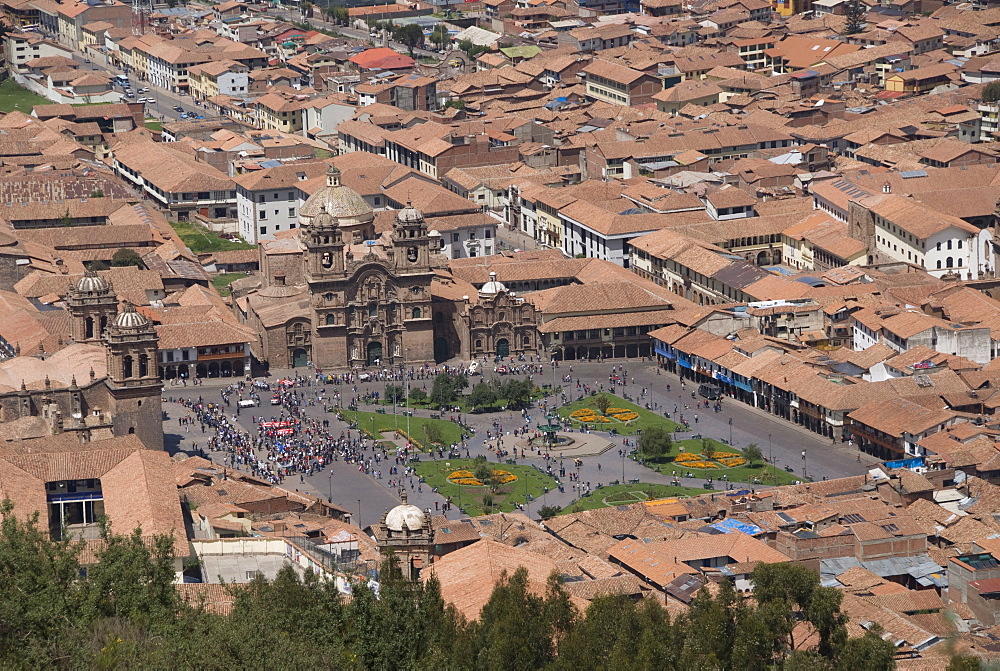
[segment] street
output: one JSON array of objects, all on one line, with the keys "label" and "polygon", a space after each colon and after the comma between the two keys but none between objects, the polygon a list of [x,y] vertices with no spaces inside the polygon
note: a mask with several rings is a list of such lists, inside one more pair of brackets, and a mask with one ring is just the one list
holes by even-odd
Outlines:
[{"label": "street", "polygon": [[[697,424],[693,423],[694,410],[682,411],[685,401],[692,404],[690,383],[682,393],[678,377],[664,372],[657,376],[655,365],[650,361],[621,359],[602,362],[561,362],[555,377],[572,374],[574,382],[566,385],[571,398],[576,398],[576,381],[608,390],[608,376],[613,365],[625,365],[627,385],[610,391],[631,395],[641,405],[646,403],[672,414],[675,404],[692,423],[692,432],[728,442],[741,449],[754,442],[778,467],[791,466],[800,476],[805,468],[812,479],[833,478],[863,473],[868,462],[857,462],[857,451],[831,442],[804,429],[730,399],[723,400],[722,412],[700,411]],[[358,517],[362,527],[379,522],[384,511],[399,503],[398,493],[388,487],[388,477],[378,480],[359,471],[357,464],[337,463],[312,476],[290,476],[282,483],[283,487],[327,498]],[[628,459],[622,459],[614,447],[597,456],[583,458],[579,481],[595,486],[621,479],[668,485],[671,479]],[[496,457],[484,448],[486,430],[497,420],[506,432],[523,424],[519,413],[509,412],[464,415],[465,422],[478,431],[467,443],[472,456],[483,455],[495,462]],[[164,403],[167,449],[193,452],[195,443],[204,449],[209,436],[195,429],[179,434],[176,418],[187,410],[175,403]],[[163,397],[195,398],[200,395],[210,402],[218,401],[220,388],[237,380],[220,377],[197,387],[164,387]],[[554,489],[526,506],[525,512],[535,517],[542,505],[568,506],[577,497],[567,483],[564,493]],[[445,499],[426,488],[405,480],[410,503],[434,511]],[[330,420],[330,435],[337,436],[349,428],[320,405],[304,408],[309,417]],[[257,430],[249,423],[254,410],[241,412],[238,422],[243,430],[253,433]],[[384,382],[358,383],[358,396],[384,388]],[[546,466],[542,457],[529,455],[516,463]],[[683,486],[700,487],[705,479],[682,478]],[[321,387],[298,387],[300,392],[312,397]],[[536,376],[538,385],[550,382],[549,373]],[[455,506],[447,516],[455,519],[465,516]],[[278,371],[268,381],[280,379],[287,371]],[[648,390],[646,399],[638,399],[643,386]],[[415,410],[417,416],[428,416],[429,410]],[[299,368],[299,375],[311,375],[311,371]],[[422,382],[429,392],[432,379]],[[622,438],[609,438],[619,447]],[[374,406],[361,406],[362,410],[374,411]],[[334,387],[325,386],[328,395]],[[804,450],[808,458],[800,458]]]}]

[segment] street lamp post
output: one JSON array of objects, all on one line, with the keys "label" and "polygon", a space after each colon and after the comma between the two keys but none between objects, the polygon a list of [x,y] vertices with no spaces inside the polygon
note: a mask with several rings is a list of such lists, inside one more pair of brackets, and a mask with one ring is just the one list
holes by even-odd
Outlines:
[{"label": "street lamp post", "polygon": [[731,416],[728,420],[729,429],[730,435],[730,440],[729,442],[730,446],[734,446],[733,437],[733,420]]},{"label": "street lamp post", "polygon": [[807,466],[807,452],[804,450],[800,453],[804,463],[803,470],[803,477],[808,479]]},{"label": "street lamp post", "polygon": [[361,516],[361,498],[357,499],[359,515],[358,513],[358,525],[356,525],[360,528],[364,528],[360,525],[362,525]]},{"label": "street lamp post", "polygon": [[772,469],[772,479],[777,480],[777,478],[775,470],[776,466],[773,459],[773,453],[772,438],[770,432],[768,435],[769,457],[770,462]]},{"label": "street lamp post", "polygon": [[332,473],[328,476],[329,482],[329,489],[330,495],[329,500],[332,505],[333,492]]}]

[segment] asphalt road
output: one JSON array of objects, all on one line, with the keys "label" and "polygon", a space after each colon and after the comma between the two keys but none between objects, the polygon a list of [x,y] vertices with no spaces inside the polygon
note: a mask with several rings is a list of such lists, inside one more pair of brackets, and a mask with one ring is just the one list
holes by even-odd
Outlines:
[{"label": "asphalt road", "polygon": [[[693,432],[729,442],[731,433],[734,446],[740,448],[755,442],[780,468],[788,464],[800,475],[805,468],[813,479],[833,478],[862,473],[868,461],[857,462],[857,451],[830,442],[804,429],[732,400],[725,400],[722,412],[701,411]],[[350,511],[364,526],[378,522],[384,511],[399,503],[398,493],[387,486],[388,476],[377,480],[359,471],[357,465],[336,462],[319,474],[302,477],[296,475],[285,480],[284,487],[325,497]],[[575,381],[607,389],[611,366],[624,364],[628,377],[627,386],[613,389],[638,399],[643,386],[648,390],[645,401],[672,412],[674,406],[692,402],[690,395],[691,385],[682,393],[678,378],[665,372],[657,375],[653,363],[639,360],[611,360],[601,363],[562,362],[556,373],[557,378],[569,373],[572,363],[573,395],[575,399]],[[579,479],[594,486],[614,480],[638,478],[642,482],[668,484],[669,478],[628,459],[622,459],[615,448],[601,455],[584,458]],[[515,412],[465,416],[466,422],[478,430],[468,444],[472,456],[482,454],[495,459],[484,447],[486,430],[495,421],[500,421],[506,431],[523,423]],[[164,406],[168,418],[165,424],[168,448],[191,451],[196,443],[203,448],[208,438],[194,427],[191,432],[179,433],[175,417],[182,407],[168,402]],[[200,387],[165,387],[164,396],[204,397],[208,402],[219,399],[219,388],[232,380],[212,380]],[[528,514],[535,514],[543,504],[567,506],[576,498],[567,482],[564,493],[554,490],[525,507]],[[414,482],[413,489],[408,491],[409,502],[435,512],[435,503],[442,504],[443,498]],[[331,434],[337,435],[348,427],[317,405],[306,409],[309,416],[331,419]],[[359,394],[381,389],[384,382],[359,383]],[[243,411],[239,423],[248,431],[251,412]],[[684,486],[700,487],[704,479],[682,479]],[[545,466],[541,458],[527,458],[517,462]],[[536,382],[543,384],[551,381],[551,373],[536,376]],[[459,518],[464,516],[455,506],[448,517]],[[306,394],[317,392],[319,387],[307,388]],[[687,418],[693,419],[694,411],[684,411]],[[807,452],[806,461],[801,458],[801,451]],[[672,392],[666,392],[666,384],[671,384]]]}]

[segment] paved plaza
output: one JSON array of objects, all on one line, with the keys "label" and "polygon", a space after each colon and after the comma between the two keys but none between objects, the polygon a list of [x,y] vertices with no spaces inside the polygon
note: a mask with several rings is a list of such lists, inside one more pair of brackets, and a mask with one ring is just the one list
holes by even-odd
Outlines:
[{"label": "paved plaza", "polygon": [[[562,386],[570,401],[581,396],[577,383],[631,397],[641,405],[648,404],[658,412],[685,414],[693,433],[725,441],[740,449],[753,442],[779,467],[791,466],[797,474],[805,472],[815,480],[863,473],[870,459],[854,450],[731,399],[723,400],[721,412],[701,411],[694,423],[695,411],[683,407],[693,403],[690,383],[683,392],[678,378],[646,360],[624,359],[601,362],[561,362],[557,370],[534,376],[540,386],[571,374],[573,381]],[[399,503],[398,493],[389,488],[387,475],[378,480],[360,471],[358,465],[337,462],[313,476],[294,475],[284,480],[283,487],[324,497],[352,512],[363,526],[379,522],[384,511]],[[623,445],[624,438],[594,431],[586,436],[575,455],[568,449],[562,451],[565,460],[581,459],[580,481],[594,487],[617,480],[669,484],[671,479],[622,456],[631,448]],[[519,412],[505,412],[461,415],[464,423],[476,429],[476,434],[465,444],[471,456],[483,455],[495,462],[496,456],[485,448],[486,432],[497,421],[506,433],[525,424]],[[164,402],[167,449],[191,453],[206,446],[210,434],[201,432],[197,425],[181,428],[176,419],[188,411],[176,403]],[[220,389],[235,382],[235,378],[207,380],[202,386],[164,386],[164,398],[202,398],[207,402],[220,402]],[[534,516],[542,505],[568,506],[577,496],[566,481],[564,491],[553,490],[526,506],[525,511]],[[444,499],[414,481],[412,489],[405,478],[410,503],[435,511]],[[302,408],[308,417],[330,420],[330,435],[337,436],[350,430],[321,404]],[[245,431],[256,433],[250,418],[256,414],[269,414],[271,406],[239,410],[233,404],[226,411]],[[359,382],[355,393],[352,387],[340,390],[346,397],[359,396],[385,388],[385,382]],[[626,386],[608,387],[612,365],[626,368]],[[546,467],[541,454],[525,449],[525,456],[516,462]],[[706,480],[700,478],[681,478],[682,486],[701,487]],[[311,397],[321,390],[319,383],[297,389]],[[411,381],[411,387],[423,386],[429,393],[433,379]],[[290,371],[275,371],[267,380],[273,382],[286,376]],[[531,413],[533,427],[544,416],[537,410]],[[458,519],[464,515],[454,506],[447,516]],[[431,411],[417,409],[414,416],[429,416]],[[327,397],[333,396],[335,386],[325,385]],[[298,374],[311,377],[311,370],[299,369]],[[377,407],[361,405],[360,410],[372,411]],[[405,418],[400,414],[400,427],[405,428]],[[558,457],[553,469],[560,467]]]}]

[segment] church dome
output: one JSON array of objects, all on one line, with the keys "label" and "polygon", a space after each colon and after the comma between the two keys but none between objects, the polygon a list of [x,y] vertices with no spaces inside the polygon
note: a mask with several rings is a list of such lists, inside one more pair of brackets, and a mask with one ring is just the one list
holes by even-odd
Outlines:
[{"label": "church dome", "polygon": [[401,224],[415,224],[422,223],[424,219],[423,215],[417,208],[413,207],[411,203],[408,200],[406,205],[403,209],[399,210],[396,216],[396,221]]},{"label": "church dome", "polygon": [[385,518],[385,526],[391,531],[400,532],[404,531],[404,527],[410,531],[418,531],[423,528],[425,521],[425,513],[418,507],[407,503],[406,495],[404,491],[402,499],[402,503],[388,511]]},{"label": "church dome", "polygon": [[92,293],[99,293],[108,291],[110,287],[107,281],[96,274],[95,272],[88,270],[78,282],[76,289],[81,292]]},{"label": "church dome", "polygon": [[490,280],[486,283],[483,286],[479,291],[480,294],[489,295],[497,294],[502,291],[506,291],[505,285],[496,279],[496,272],[492,271],[489,274]]},{"label": "church dome", "polygon": [[130,329],[146,327],[149,323],[145,317],[136,311],[135,307],[130,303],[126,302],[121,312],[119,312],[115,318],[113,323],[115,327]]},{"label": "church dome", "polygon": [[327,183],[308,198],[301,208],[299,213],[301,218],[307,221],[320,214],[322,210],[339,220],[352,220],[347,223],[356,223],[369,221],[374,218],[373,210],[356,191],[341,184],[340,179],[341,172],[335,166],[331,166],[327,174]]}]

